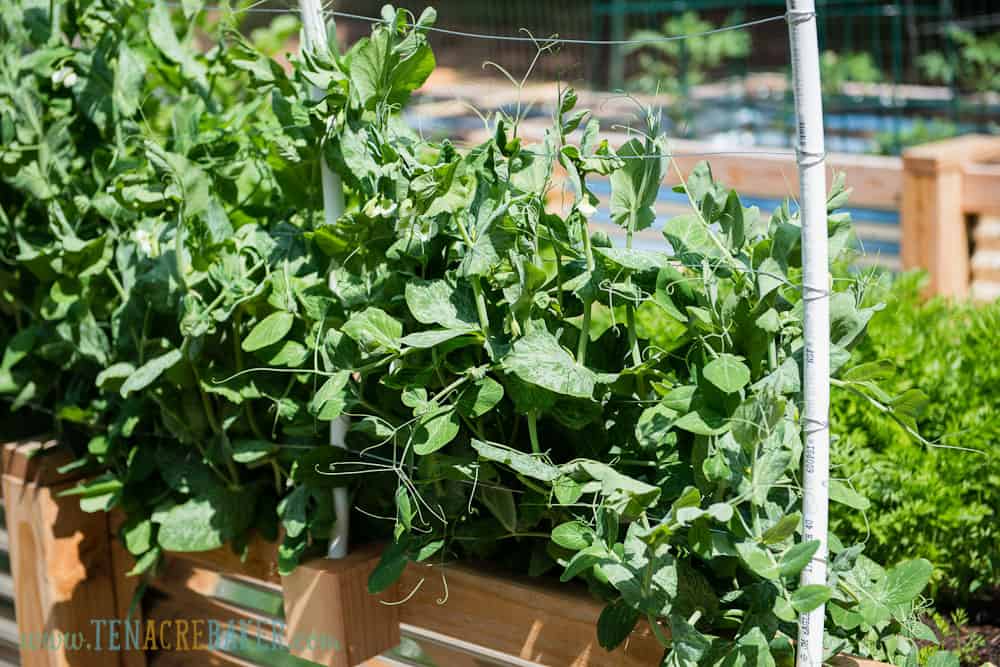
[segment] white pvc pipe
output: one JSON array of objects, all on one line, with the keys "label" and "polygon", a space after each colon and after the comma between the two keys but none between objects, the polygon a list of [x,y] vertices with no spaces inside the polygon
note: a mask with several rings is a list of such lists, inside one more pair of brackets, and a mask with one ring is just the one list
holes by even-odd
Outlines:
[{"label": "white pvc pipe", "polygon": [[[329,45],[322,5],[319,0],[299,0],[303,23],[304,49],[313,52],[327,52]],[[346,557],[349,545],[350,505],[347,488],[335,488],[333,492],[335,515],[335,523],[328,548],[327,558],[335,559]],[[344,207],[343,189],[340,176],[331,170],[325,159],[321,155],[321,174],[324,208],[324,220],[327,225],[334,225],[343,213]],[[346,448],[345,437],[349,424],[347,417],[339,417],[330,423],[330,444],[342,448]],[[326,92],[317,88],[313,90],[313,99],[322,99]],[[331,284],[334,277],[331,273]]]},{"label": "white pvc pipe", "polygon": [[[334,488],[333,493],[335,516],[335,524],[328,547],[327,557],[333,559],[344,558],[347,554],[349,546],[349,536],[350,506],[347,488]],[[349,424],[348,418],[341,416],[331,422],[330,429],[330,444],[346,449],[345,437]]]},{"label": "white pvc pipe", "polygon": [[[804,316],[804,403],[803,418],[805,437],[803,460],[803,541],[820,540],[820,547],[801,575],[801,585],[826,584],[829,464],[829,373],[830,365],[828,244],[827,233],[825,150],[817,26],[814,0],[787,0],[793,79],[797,124],[797,158],[800,182]],[[798,667],[820,667],[822,663],[825,605],[799,617],[797,663]]]}]

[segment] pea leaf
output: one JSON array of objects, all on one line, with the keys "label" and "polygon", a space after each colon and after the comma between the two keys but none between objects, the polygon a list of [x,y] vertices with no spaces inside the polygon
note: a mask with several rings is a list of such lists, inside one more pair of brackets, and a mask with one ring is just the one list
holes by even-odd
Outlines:
[{"label": "pea leaf", "polygon": [[473,439],[471,443],[481,458],[503,464],[517,472],[530,478],[547,482],[551,482],[561,475],[558,468],[544,461],[540,457],[534,456],[495,444]]},{"label": "pea leaf", "polygon": [[241,345],[242,349],[249,352],[259,350],[279,342],[289,333],[294,323],[295,315],[286,311],[276,311],[258,322],[243,341]]},{"label": "pea leaf", "polygon": [[593,529],[578,521],[572,521],[561,524],[553,529],[551,535],[552,541],[561,547],[575,551],[584,549],[592,544],[596,539],[596,534]]},{"label": "pea leaf", "polygon": [[399,351],[401,348],[402,324],[379,308],[375,307],[370,307],[351,316],[342,328],[343,332],[360,345],[373,350]]},{"label": "pea leaf", "polygon": [[515,342],[510,353],[502,359],[502,366],[506,371],[515,375],[523,381],[562,395],[584,398],[591,398],[596,384],[596,375],[589,369],[579,365],[559,344],[555,337],[545,331],[536,331],[528,334]]},{"label": "pea leaf", "polygon": [[247,490],[236,492],[219,488],[214,488],[208,492],[178,504],[170,504],[153,512],[151,519],[154,524],[158,524],[157,539],[158,545],[166,551],[195,552],[217,549],[236,536],[242,534],[252,522],[254,502]]},{"label": "pea leaf", "polygon": [[488,376],[474,382],[462,391],[456,403],[456,409],[463,415],[471,419],[478,418],[492,410],[502,399],[504,395],[503,385]]},{"label": "pea leaf", "polygon": [[623,158],[622,167],[612,172],[610,178],[612,191],[610,204],[612,219],[618,224],[636,231],[650,227],[655,217],[652,208],[658,194],[664,171],[664,158],[659,156],[651,157],[640,157],[659,151],[649,150],[639,139],[630,139],[618,149],[617,155]]},{"label": "pea leaf", "polygon": [[890,605],[898,605],[908,603],[918,596],[928,583],[933,572],[933,567],[930,562],[925,559],[915,559],[898,564],[887,572],[884,602]]},{"label": "pea leaf", "polygon": [[424,281],[410,281],[406,286],[405,293],[407,306],[416,320],[424,324],[437,324],[449,329],[469,330],[478,327],[478,322],[473,294],[467,284],[460,287],[450,284],[444,280]]},{"label": "pea leaf", "polygon": [[444,406],[424,414],[418,421],[413,433],[411,442],[415,453],[422,455],[428,455],[440,449],[452,441],[460,430],[460,420],[454,406]]},{"label": "pea leaf", "polygon": [[788,549],[783,555],[780,562],[780,575],[784,577],[792,577],[798,575],[801,571],[810,561],[820,547],[820,540],[811,540],[796,544]]},{"label": "pea leaf", "polygon": [[751,376],[749,369],[740,358],[724,352],[708,363],[703,370],[704,377],[716,387],[725,393],[734,393],[748,384]]},{"label": "pea leaf", "polygon": [[832,597],[832,591],[828,586],[820,585],[807,585],[799,588],[794,591],[791,597],[791,605],[798,613],[807,613],[816,609],[827,602]]},{"label": "pea leaf", "polygon": [[628,638],[638,621],[640,613],[623,600],[619,600],[605,606],[599,617],[597,629],[598,642],[602,648],[608,651],[614,650]]},{"label": "pea leaf", "polygon": [[144,389],[154,382],[165,372],[177,364],[182,358],[181,350],[175,349],[152,359],[140,367],[124,381],[120,389],[121,396],[125,398],[133,393]]}]

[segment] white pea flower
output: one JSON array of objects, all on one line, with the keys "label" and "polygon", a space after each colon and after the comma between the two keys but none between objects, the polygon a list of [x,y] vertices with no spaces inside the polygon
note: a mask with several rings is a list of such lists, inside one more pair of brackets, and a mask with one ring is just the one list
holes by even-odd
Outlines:
[{"label": "white pea flower", "polygon": [[596,212],[596,207],[591,203],[587,197],[583,197],[577,206],[578,211],[587,219],[591,218]]},{"label": "white pea flower", "polygon": [[154,256],[155,246],[155,239],[149,230],[139,229],[135,231],[134,236],[135,241],[143,255],[150,257]]},{"label": "white pea flower", "polygon": [[71,88],[74,86],[78,79],[77,75],[73,69],[68,66],[64,66],[52,74],[51,78],[53,85],[57,87],[61,85],[67,88]]}]

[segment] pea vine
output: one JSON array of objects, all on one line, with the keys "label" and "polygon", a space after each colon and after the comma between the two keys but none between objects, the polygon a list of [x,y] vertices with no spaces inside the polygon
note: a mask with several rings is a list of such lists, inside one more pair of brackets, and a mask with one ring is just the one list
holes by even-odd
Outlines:
[{"label": "pea vine", "polygon": [[[73,490],[87,511],[125,510],[122,536],[140,575],[154,573],[165,552],[245,547],[252,533],[279,541],[282,572],[323,551],[334,521],[330,487],[347,486],[353,494],[355,533],[390,543],[368,584],[373,593],[391,586],[408,562],[486,557],[521,572],[580,581],[607,604],[596,631],[602,647],[617,647],[643,618],[663,643],[665,665],[771,665],[790,662],[797,614],[827,604],[828,649],[917,665],[916,639],[934,638],[917,617],[931,565],[919,559],[886,570],[831,534],[828,585],[799,587],[798,576],[820,544],[801,541],[801,229],[796,209],[787,202],[768,218],[715,180],[705,163],[680,180],[692,212],[662,220],[653,209],[661,182],[678,173],[655,112],[647,109],[621,146],[611,146],[571,88],[560,88],[551,127],[541,142],[529,145],[518,133],[521,112],[490,115],[491,138],[472,148],[423,138],[401,113],[436,65],[425,31],[436,19],[432,9],[417,17],[387,5],[372,33],[346,51],[299,56],[287,72],[272,56],[271,33],[258,33],[259,47],[238,32],[238,13],[208,20],[195,0],[173,14],[163,2],[101,0],[46,3],[17,0],[0,13],[0,342],[0,395],[76,450],[91,479]],[[853,245],[844,177],[837,177],[828,201],[832,272],[831,327],[836,381],[909,424],[922,407],[919,393],[888,396],[877,387],[883,364],[845,367],[876,308],[861,306],[864,283],[843,272]],[[343,178],[347,206],[335,226],[323,223],[319,170],[323,159]],[[611,220],[626,232],[622,248],[587,225],[600,203],[591,186],[609,180]],[[669,243],[661,252],[632,247],[637,234],[657,224]],[[348,416],[347,451],[325,445],[328,421]],[[844,481],[832,482],[832,498],[860,510],[866,502]],[[566,208],[549,203],[558,173],[573,197]],[[204,34],[219,40],[210,49],[195,48]]]}]

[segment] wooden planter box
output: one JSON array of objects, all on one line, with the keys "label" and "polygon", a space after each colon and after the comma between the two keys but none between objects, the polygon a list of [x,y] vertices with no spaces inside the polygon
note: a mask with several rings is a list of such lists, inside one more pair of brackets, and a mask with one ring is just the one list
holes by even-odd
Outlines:
[{"label": "wooden planter box", "polygon": [[[374,666],[389,664],[375,657],[399,645],[402,633],[419,641],[426,654],[443,667],[538,664],[554,667],[646,667],[658,665],[663,650],[646,624],[641,622],[623,646],[611,653],[597,645],[595,626],[603,606],[581,590],[492,574],[466,566],[409,565],[397,586],[376,597],[367,594],[367,577],[380,556],[377,547],[359,546],[344,560],[307,562],[286,578],[278,576],[276,546],[259,540],[252,543],[242,561],[230,550],[169,555],[160,575],[152,584],[157,600],[148,609],[147,621],[214,620],[223,623],[236,619],[256,625],[256,633],[282,633],[292,655],[337,667]],[[57,498],[56,493],[77,481],[53,473],[65,458],[33,455],[51,448],[51,444],[15,443],[5,445],[3,487],[16,589],[17,613],[20,633],[54,630],[92,632],[91,619],[125,619],[136,581],[123,577],[132,560],[113,537],[116,525],[113,515],[81,513],[76,498]],[[22,645],[22,664],[28,667],[82,666],[163,667],[192,664],[246,666],[251,663],[210,647],[192,661],[190,652],[89,652],[31,651]],[[269,627],[266,616],[222,600],[220,591],[235,582],[275,596],[283,594],[285,626]],[[336,645],[310,646],[300,640],[310,634],[336,640]],[[875,667],[881,663],[842,657],[836,664]]]}]

